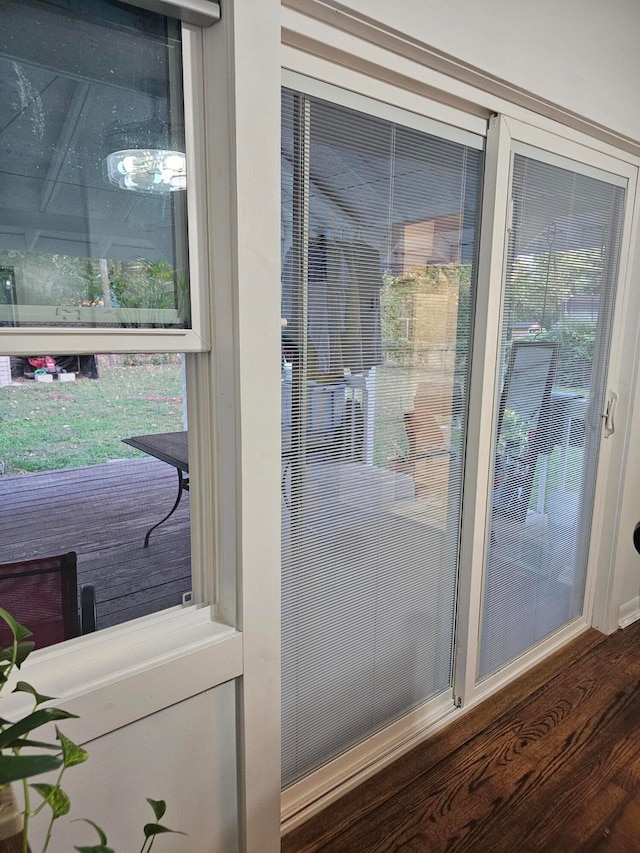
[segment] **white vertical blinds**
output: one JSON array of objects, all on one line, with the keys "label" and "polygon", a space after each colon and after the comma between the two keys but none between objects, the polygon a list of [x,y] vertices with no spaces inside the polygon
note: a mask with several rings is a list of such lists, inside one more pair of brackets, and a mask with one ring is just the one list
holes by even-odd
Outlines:
[{"label": "white vertical blinds", "polygon": [[441,136],[426,133],[286,89],[283,94],[282,193],[283,312],[282,432],[283,671],[283,784],[288,784],[450,687],[467,388],[483,139],[474,138],[475,148]]},{"label": "white vertical blinds", "polygon": [[595,482],[613,303],[615,294],[625,192],[618,178],[602,178],[537,159],[535,154],[514,153],[512,167],[513,222],[509,235],[503,306],[503,374],[496,442],[490,542],[485,568],[479,678],[488,676],[582,612],[589,534]]}]

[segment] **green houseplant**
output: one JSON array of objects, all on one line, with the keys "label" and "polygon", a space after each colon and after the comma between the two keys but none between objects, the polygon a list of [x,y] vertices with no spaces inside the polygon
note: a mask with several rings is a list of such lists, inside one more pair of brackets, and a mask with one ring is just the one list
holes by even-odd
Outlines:
[{"label": "green houseplant", "polygon": [[[30,695],[33,702],[32,709],[18,720],[10,721],[0,717],[0,829],[5,828],[0,837],[0,853],[29,853],[29,831],[33,820],[43,812],[47,817],[46,835],[40,853],[47,853],[55,821],[69,813],[71,805],[69,798],[61,786],[63,776],[68,769],[87,760],[89,753],[63,734],[57,726],[57,722],[77,716],[62,709],[48,706],[54,697],[42,695],[29,683],[18,680],[12,691]],[[0,618],[9,628],[13,641],[0,649],[0,695],[7,686],[15,669],[19,670],[34,648],[30,631],[19,623],[5,610],[0,607]],[[146,799],[153,811],[154,820],[143,827],[144,839],[139,853],[149,853],[158,835],[176,832],[159,823],[167,809],[163,800]],[[95,829],[99,843],[91,846],[77,846],[73,848],[80,853],[115,853],[108,845],[106,833],[93,821],[84,820]],[[54,742],[33,738],[32,733],[50,723],[55,725],[56,737]],[[58,773],[54,783],[31,782],[31,778],[53,772]],[[17,805],[12,784],[21,784],[23,799],[22,811]]]}]

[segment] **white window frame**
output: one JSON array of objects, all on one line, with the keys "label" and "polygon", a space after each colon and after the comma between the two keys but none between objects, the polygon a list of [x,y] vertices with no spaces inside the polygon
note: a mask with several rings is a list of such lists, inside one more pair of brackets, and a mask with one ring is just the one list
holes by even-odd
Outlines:
[{"label": "white window frame", "polygon": [[186,23],[191,23],[201,27],[207,27],[220,20],[220,4],[214,0],[123,0],[131,5],[146,9],[177,18]]},{"label": "white window frame", "polygon": [[[280,594],[279,475],[280,419],[280,211],[279,154],[280,127],[279,2],[266,0],[259,4],[228,0],[218,25],[197,27],[189,8],[213,5],[207,0],[133,0],[133,4],[167,14],[179,13],[183,20],[186,134],[190,167],[189,240],[192,281],[198,277],[201,321],[211,330],[211,341],[182,331],[151,335],[100,330],[66,330],[58,336],[38,328],[13,349],[60,349],[60,340],[73,341],[73,352],[120,351],[186,351],[188,396],[193,577],[197,589],[212,605],[173,608],[35,653],[21,672],[66,708],[82,715],[81,743],[230,681],[236,685],[238,778],[228,780],[238,791],[239,851],[263,853],[280,849],[280,760],[279,719],[280,674],[279,615]],[[18,693],[6,705],[8,715],[23,707]],[[0,337],[0,352],[10,350]]]},{"label": "white window frame", "polygon": [[[211,526],[205,519],[213,517],[212,489],[200,475],[202,468],[213,470],[211,451],[205,436],[212,431],[211,408],[204,400],[211,400],[212,350],[196,330],[60,328],[0,328],[0,352],[9,355],[67,351],[76,353],[161,352],[186,353],[186,401],[190,426],[189,449],[194,471],[190,479],[192,549],[192,580],[195,603],[212,602],[214,616],[218,616],[215,604],[218,584],[213,569],[213,551],[207,533]],[[185,135],[189,168],[187,173],[188,195],[188,243],[190,274],[192,285],[192,309],[200,329],[210,327],[210,271],[208,237],[208,190],[206,174],[204,126],[205,120],[203,29],[183,21],[182,26]],[[227,624],[234,624],[235,614],[231,607],[226,607]]]},{"label": "white window frame", "polygon": [[[209,298],[209,263],[207,249],[207,188],[202,176],[206,174],[202,132],[204,112],[202,29],[184,19],[182,23],[183,81],[187,167],[187,204],[190,307],[191,311],[191,328],[185,329],[132,328],[128,329],[75,327],[21,326],[17,328],[0,327],[0,352],[9,355],[29,355],[35,352],[71,352],[79,354],[137,352],[168,352],[185,353],[210,351],[211,347]],[[189,8],[194,0],[155,3],[149,0],[131,4],[167,14]],[[211,5],[208,0],[195,0],[196,3]]]}]

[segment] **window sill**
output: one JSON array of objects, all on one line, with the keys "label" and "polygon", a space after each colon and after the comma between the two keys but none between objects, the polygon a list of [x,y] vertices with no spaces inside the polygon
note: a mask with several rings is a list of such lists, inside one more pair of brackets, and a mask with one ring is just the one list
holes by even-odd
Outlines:
[{"label": "window sill", "polygon": [[[240,676],[242,672],[242,635],[232,627],[211,621],[209,608],[177,607],[87,636],[78,638],[34,654],[22,668],[18,677],[33,684],[39,692],[56,697],[56,704],[79,716],[80,720],[71,722],[65,728],[71,738],[79,742],[86,742]],[[32,707],[25,694],[6,694],[1,715],[11,717]]]}]

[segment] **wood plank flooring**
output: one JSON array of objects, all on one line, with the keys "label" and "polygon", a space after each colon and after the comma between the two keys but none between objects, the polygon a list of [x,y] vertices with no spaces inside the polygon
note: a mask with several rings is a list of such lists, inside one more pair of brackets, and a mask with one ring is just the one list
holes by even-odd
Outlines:
[{"label": "wood plank flooring", "polygon": [[176,513],[152,534],[148,549],[143,548],[145,531],[169,511],[177,495],[177,474],[171,466],[150,457],[120,459],[94,466],[20,476],[0,477],[0,563],[72,551],[78,553],[78,584],[93,583],[96,590],[98,628],[104,628],[181,603],[183,593],[191,588],[189,513],[189,496],[186,492]]},{"label": "wood plank flooring", "polygon": [[283,838],[282,853],[355,853],[465,851],[484,853],[551,851],[640,851],[640,626],[639,622],[607,638],[591,629],[554,656],[353,791]]}]

